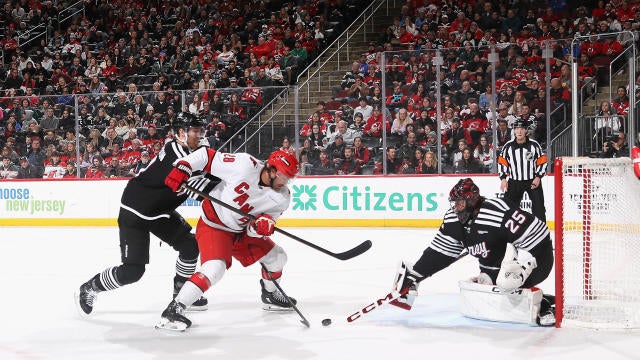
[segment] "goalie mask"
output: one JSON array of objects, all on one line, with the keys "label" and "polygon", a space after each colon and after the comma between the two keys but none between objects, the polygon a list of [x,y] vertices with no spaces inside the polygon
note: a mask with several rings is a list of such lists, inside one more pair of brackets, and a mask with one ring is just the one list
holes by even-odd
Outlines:
[{"label": "goalie mask", "polygon": [[465,226],[471,218],[475,210],[479,207],[482,198],[479,193],[479,189],[470,177],[460,180],[451,190],[449,196],[449,200],[451,204],[451,207],[455,212],[460,222]]}]

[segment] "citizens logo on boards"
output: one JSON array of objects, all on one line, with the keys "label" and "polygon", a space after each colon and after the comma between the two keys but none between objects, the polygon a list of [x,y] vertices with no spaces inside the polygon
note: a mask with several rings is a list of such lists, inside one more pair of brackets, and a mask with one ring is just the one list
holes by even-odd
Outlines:
[{"label": "citizens logo on boards", "polygon": [[292,210],[301,210],[305,211],[312,210],[317,210],[316,202],[317,200],[316,192],[317,186],[301,185],[298,186],[294,185],[293,188],[293,196],[292,201],[293,205]]},{"label": "citizens logo on boards", "polygon": [[375,192],[371,186],[329,186],[321,190],[315,185],[293,185],[292,200],[292,211],[314,211],[321,207],[325,210],[334,211],[411,211],[426,212],[435,211],[438,207],[437,197],[443,196],[433,192],[429,193],[413,192]]}]

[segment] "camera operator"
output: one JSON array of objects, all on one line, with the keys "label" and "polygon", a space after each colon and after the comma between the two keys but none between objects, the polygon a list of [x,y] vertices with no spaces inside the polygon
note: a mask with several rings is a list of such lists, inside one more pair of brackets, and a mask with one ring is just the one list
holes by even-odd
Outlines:
[{"label": "camera operator", "polygon": [[600,156],[602,158],[606,158],[629,157],[629,149],[626,143],[626,138],[625,133],[621,132],[608,138],[607,138],[603,145],[602,152]]}]

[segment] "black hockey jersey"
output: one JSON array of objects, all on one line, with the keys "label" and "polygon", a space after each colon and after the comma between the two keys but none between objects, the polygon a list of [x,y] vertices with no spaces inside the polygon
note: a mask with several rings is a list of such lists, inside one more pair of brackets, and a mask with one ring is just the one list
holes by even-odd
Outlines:
[{"label": "black hockey jersey", "polygon": [[466,253],[478,259],[481,272],[495,273],[499,271],[507,243],[512,243],[518,248],[530,251],[543,241],[550,241],[550,233],[546,224],[531,214],[519,208],[511,206],[501,199],[485,199],[482,203],[475,219],[467,226],[463,226],[459,221],[455,212],[451,209],[447,211],[442,224],[430,245],[413,269],[428,277],[450,265]]},{"label": "black hockey jersey", "polygon": [[[141,217],[150,220],[171,212],[186,200],[189,194],[173,192],[164,182],[166,177],[173,168],[173,163],[178,159],[190,154],[188,147],[182,146],[174,141],[169,141],[145,169],[127,183],[121,198],[121,206]],[[188,180],[188,184],[201,191],[207,192],[217,184],[220,180],[208,174],[194,172],[193,176]],[[202,146],[193,151],[205,151],[206,147]]]}]

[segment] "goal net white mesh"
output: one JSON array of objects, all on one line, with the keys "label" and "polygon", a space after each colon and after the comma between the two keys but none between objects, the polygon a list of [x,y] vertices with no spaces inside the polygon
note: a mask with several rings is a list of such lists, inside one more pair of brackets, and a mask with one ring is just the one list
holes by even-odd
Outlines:
[{"label": "goal net white mesh", "polygon": [[561,174],[556,168],[556,175],[562,175],[561,198],[556,197],[556,207],[560,206],[562,221],[558,222],[560,213],[556,212],[556,227],[557,265],[559,264],[556,281],[557,303],[562,309],[561,327],[618,328],[640,328],[640,182],[633,173],[632,164],[630,158],[606,159],[578,158],[563,158]]}]

